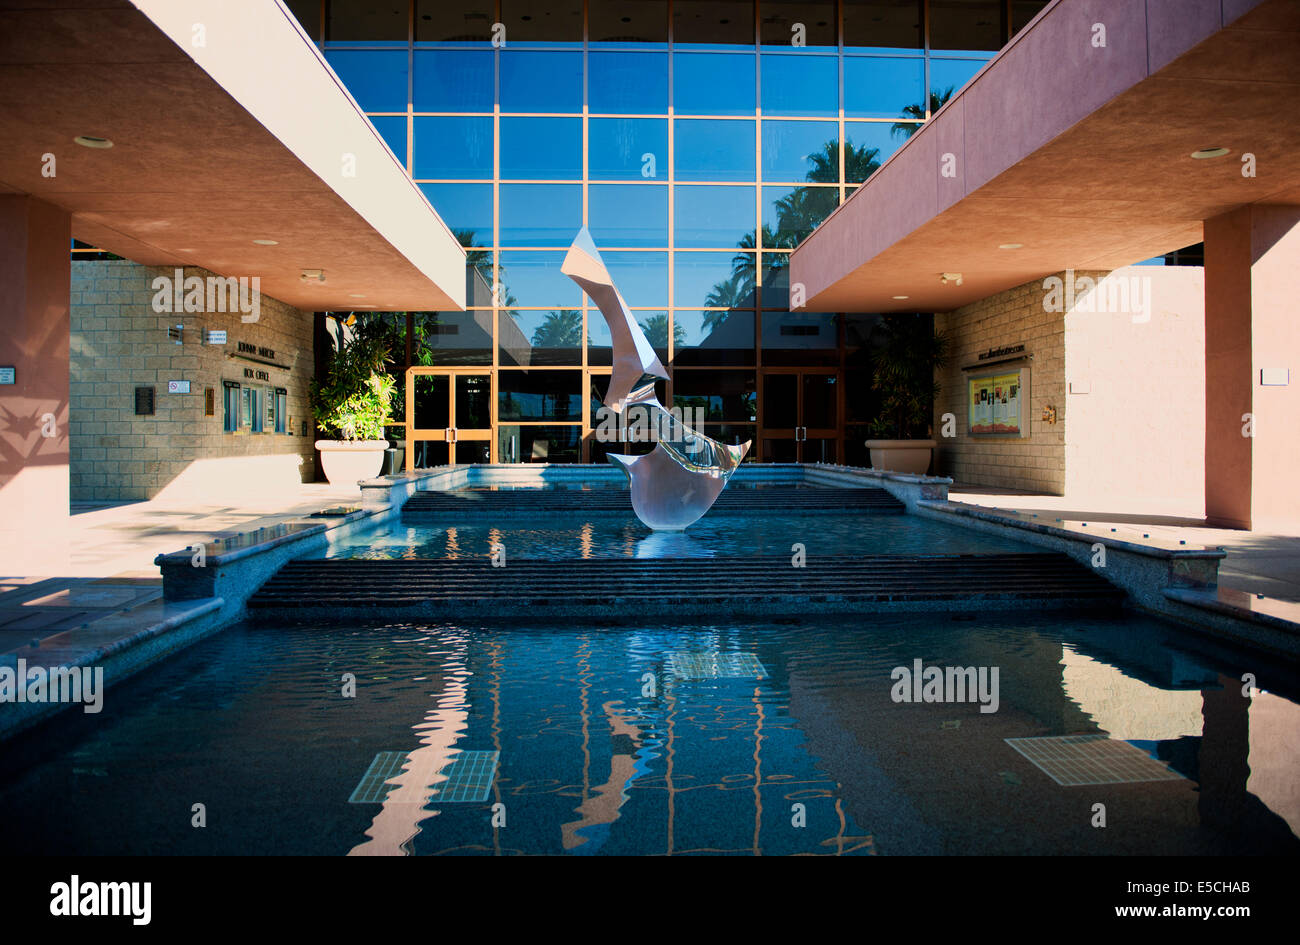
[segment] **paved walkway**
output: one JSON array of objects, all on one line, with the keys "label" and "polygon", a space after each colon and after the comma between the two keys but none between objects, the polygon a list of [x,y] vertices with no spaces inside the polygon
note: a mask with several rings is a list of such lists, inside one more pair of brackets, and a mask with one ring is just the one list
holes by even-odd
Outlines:
[{"label": "paved walkway", "polygon": [[1107,506],[1104,502],[1079,502],[1068,497],[1041,495],[983,486],[962,487],[956,483],[949,491],[950,501],[1023,512],[1051,513],[1065,528],[1085,522],[1102,522],[1140,527],[1154,536],[1175,542],[1183,539],[1190,546],[1221,547],[1228,554],[1219,567],[1219,585],[1294,602],[1300,602],[1300,534],[1291,534],[1223,529],[1205,526],[1204,517],[1172,514],[1144,514]]},{"label": "paved walkway", "polygon": [[161,604],[162,582],[154,557],[161,554],[291,520],[334,505],[361,505],[360,490],[304,483],[296,493],[261,499],[255,497],[231,501],[206,501],[193,495],[183,500],[139,502],[114,505],[73,506],[71,564],[67,574],[26,576],[0,575],[0,654],[12,654],[16,649],[70,630],[81,630],[108,618],[135,612],[142,622],[152,621]]}]

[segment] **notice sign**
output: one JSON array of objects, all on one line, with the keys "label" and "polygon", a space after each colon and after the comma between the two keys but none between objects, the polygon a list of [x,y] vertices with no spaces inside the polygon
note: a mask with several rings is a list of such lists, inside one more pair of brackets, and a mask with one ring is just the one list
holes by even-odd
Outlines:
[{"label": "notice sign", "polygon": [[993,375],[970,379],[968,413],[970,434],[985,434],[1022,435],[1024,393],[1021,372]]},{"label": "notice sign", "polygon": [[186,394],[190,393],[190,380],[168,380],[168,394]]},{"label": "notice sign", "polygon": [[0,367],[0,385],[14,385],[16,382],[16,368],[11,366]]}]

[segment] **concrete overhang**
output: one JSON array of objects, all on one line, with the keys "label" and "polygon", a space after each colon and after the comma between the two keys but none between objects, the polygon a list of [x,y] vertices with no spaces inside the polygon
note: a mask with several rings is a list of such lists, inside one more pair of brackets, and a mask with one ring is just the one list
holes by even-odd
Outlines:
[{"label": "concrete overhang", "polygon": [[[1300,2],[1293,0],[1055,0],[792,253],[790,281],[804,286],[807,311],[947,311],[1067,268],[1110,270],[1202,241],[1202,221],[1246,204],[1300,204]],[[1191,152],[1216,146],[1231,149],[1227,157],[1193,160]],[[944,272],[962,274],[962,285],[940,283]],[[1244,176],[1243,156],[1253,154],[1255,176]]]},{"label": "concrete overhang", "polygon": [[[465,301],[465,252],[288,11],[274,0],[0,0],[0,193],[26,193],[71,211],[75,238],[146,265],[201,266],[223,276],[260,276],[262,292],[302,309],[461,310]],[[111,149],[88,149],[73,143],[78,134],[110,139]],[[326,282],[303,282],[302,270],[323,270]],[[278,246],[255,246],[254,239],[277,240]]]}]

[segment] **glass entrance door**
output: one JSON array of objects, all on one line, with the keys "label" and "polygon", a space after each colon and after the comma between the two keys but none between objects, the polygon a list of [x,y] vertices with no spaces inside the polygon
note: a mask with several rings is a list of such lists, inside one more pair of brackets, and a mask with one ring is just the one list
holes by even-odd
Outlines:
[{"label": "glass entrance door", "polygon": [[494,462],[492,428],[493,387],[491,371],[412,367],[408,370],[406,395],[408,443],[406,467],[412,469],[454,464]]},{"label": "glass entrance door", "polygon": [[762,446],[761,457],[763,462],[837,462],[841,435],[839,402],[840,388],[838,371],[783,369],[764,371],[762,379]]}]

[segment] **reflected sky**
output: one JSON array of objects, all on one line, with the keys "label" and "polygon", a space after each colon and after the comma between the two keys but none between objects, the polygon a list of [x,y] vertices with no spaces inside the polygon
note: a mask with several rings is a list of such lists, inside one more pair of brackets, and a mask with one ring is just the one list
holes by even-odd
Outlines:
[{"label": "reflected sky", "polygon": [[627,247],[662,247],[668,245],[669,192],[667,185],[644,185],[590,184],[588,190],[588,228],[596,244],[602,248]]},{"label": "reflected sky", "polygon": [[752,235],[755,230],[756,208],[755,188],[751,186],[683,185],[675,189],[675,210],[674,221],[676,246],[686,248],[705,248],[738,244],[747,234]]},{"label": "reflected sky", "polygon": [[500,179],[582,180],[582,121],[578,118],[540,118],[504,117],[500,120]]},{"label": "reflected sky", "polygon": [[675,142],[674,157],[677,180],[690,181],[749,181],[754,179],[756,169],[755,122],[751,120],[729,120],[679,119],[674,122]]}]

